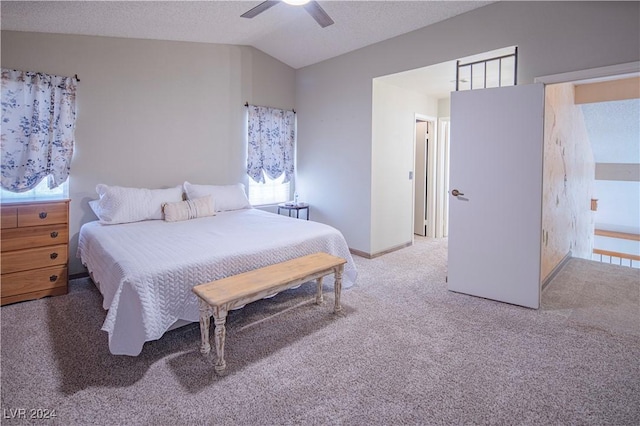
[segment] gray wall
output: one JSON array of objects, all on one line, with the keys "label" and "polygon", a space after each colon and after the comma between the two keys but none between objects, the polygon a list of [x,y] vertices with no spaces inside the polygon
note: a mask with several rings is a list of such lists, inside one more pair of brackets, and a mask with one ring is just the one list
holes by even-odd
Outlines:
[{"label": "gray wall", "polygon": [[185,181],[220,184],[240,182],[247,183],[245,169],[246,147],[245,102],[289,109],[295,107],[295,70],[252,47],[84,36],[74,36],[2,31],[2,67],[64,75],[78,75],[76,143],[69,184],[71,202],[70,213],[70,274],[83,272],[82,264],[75,258],[79,228],[82,224],[96,218],[87,205],[88,200],[96,198],[95,187],[98,183],[135,187],[161,188],[178,185]]},{"label": "gray wall", "polygon": [[80,224],[95,219],[86,202],[95,196],[96,183],[157,188],[172,186],[187,180],[197,183],[229,183],[246,180],[244,169],[244,102],[298,110],[298,165],[297,188],[301,197],[312,204],[312,219],[336,226],[345,236],[350,247],[371,254],[373,233],[385,234],[387,225],[381,220],[372,228],[372,196],[382,204],[389,193],[372,193],[372,177],[383,178],[389,173],[405,173],[413,166],[399,165],[380,170],[372,166],[372,78],[420,67],[515,44],[519,45],[519,83],[529,83],[539,76],[640,60],[639,2],[499,2],[437,24],[296,71],[252,47],[2,31],[2,66],[65,75],[79,74],[77,142],[70,178],[72,274],[83,270],[74,256]]},{"label": "gray wall", "polygon": [[[372,226],[372,200],[393,199],[392,194],[373,194],[372,179],[390,174],[406,174],[411,165],[389,165],[383,170],[372,166],[372,78],[426,66],[511,45],[519,45],[519,84],[532,83],[535,77],[636,61],[640,59],[640,2],[498,2],[493,4],[395,38],[296,71],[296,105],[298,113],[298,166],[297,189],[314,207],[314,219],[337,226],[344,234],[351,248],[372,254],[372,236],[394,225],[377,222]],[[376,247],[374,251],[383,251],[383,247]]]}]

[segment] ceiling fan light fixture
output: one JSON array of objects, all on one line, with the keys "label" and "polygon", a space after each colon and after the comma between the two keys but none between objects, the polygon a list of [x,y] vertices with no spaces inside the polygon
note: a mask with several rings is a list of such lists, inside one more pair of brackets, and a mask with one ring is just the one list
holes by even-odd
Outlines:
[{"label": "ceiling fan light fixture", "polygon": [[239,16],[246,18],[253,18],[274,6],[282,2],[296,6],[303,6],[304,8],[322,28],[335,24],[334,22],[328,14],[324,10],[317,1],[313,0],[266,0]]},{"label": "ceiling fan light fixture", "polygon": [[297,6],[299,6],[307,4],[310,0],[281,0],[284,2],[290,5]]}]

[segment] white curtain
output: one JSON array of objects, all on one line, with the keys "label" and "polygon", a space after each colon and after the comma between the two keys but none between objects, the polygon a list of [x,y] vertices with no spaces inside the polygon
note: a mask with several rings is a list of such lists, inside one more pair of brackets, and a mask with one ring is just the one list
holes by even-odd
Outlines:
[{"label": "white curtain", "polygon": [[1,155],[2,153],[0,186],[10,192],[26,192],[34,187],[49,175],[48,188],[56,188],[68,178],[73,151],[76,114],[76,94],[77,82],[76,78],[50,75],[41,73],[3,69],[1,96],[2,104]]},{"label": "white curtain", "polygon": [[259,183],[265,183],[263,172],[271,179],[275,179],[285,174],[283,183],[289,182],[294,173],[295,114],[294,112],[267,107],[249,105],[248,124],[248,147],[247,174],[255,181]]}]

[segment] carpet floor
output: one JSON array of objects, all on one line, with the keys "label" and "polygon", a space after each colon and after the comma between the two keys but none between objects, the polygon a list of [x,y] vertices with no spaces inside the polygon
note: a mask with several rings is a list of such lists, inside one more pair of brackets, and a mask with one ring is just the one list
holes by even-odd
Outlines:
[{"label": "carpet floor", "polygon": [[56,415],[46,423],[70,425],[107,424],[192,424],[247,425],[305,424],[331,425],[466,424],[639,425],[640,417],[640,271],[578,259],[570,260],[543,292],[541,309],[533,310],[451,292],[445,287],[447,240],[417,238],[413,246],[373,259],[355,258],[359,273],[357,284],[342,292],[343,315],[332,314],[332,284],[325,284],[325,305],[313,305],[315,286],[309,284],[232,312],[228,319],[226,349],[227,373],[218,377],[213,370],[213,357],[199,354],[199,326],[195,323],[170,332],[157,341],[147,343],[139,357],[113,356],[108,351],[106,333],[99,330],[105,317],[100,295],[89,279],[72,280],[69,294],[1,307],[1,403],[3,424],[45,423],[36,417]]}]

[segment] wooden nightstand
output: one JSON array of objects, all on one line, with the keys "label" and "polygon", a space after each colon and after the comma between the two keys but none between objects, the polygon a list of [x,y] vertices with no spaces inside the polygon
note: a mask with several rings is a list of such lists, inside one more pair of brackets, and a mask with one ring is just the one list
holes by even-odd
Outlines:
[{"label": "wooden nightstand", "polygon": [[6,202],[1,205],[1,280],[0,301],[1,305],[55,295],[66,294],[68,281],[69,199],[50,201]]}]

